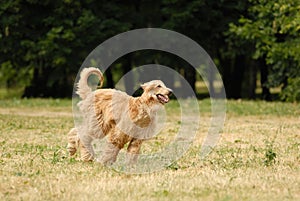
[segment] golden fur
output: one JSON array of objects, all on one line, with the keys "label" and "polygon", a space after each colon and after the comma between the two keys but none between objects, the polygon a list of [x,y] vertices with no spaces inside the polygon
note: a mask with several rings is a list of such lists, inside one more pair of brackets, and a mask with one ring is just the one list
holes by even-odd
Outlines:
[{"label": "golden fur", "polygon": [[75,154],[78,147],[81,149],[81,159],[84,161],[90,161],[94,160],[95,154],[91,143],[95,139],[100,139],[107,136],[107,144],[100,161],[105,164],[111,164],[115,162],[118,154],[125,144],[129,142],[127,150],[129,159],[129,163],[136,161],[143,141],[150,138],[155,133],[156,123],[156,113],[163,105],[169,101],[169,96],[172,90],[166,87],[163,82],[159,80],[154,80],[140,85],[144,91],[140,97],[132,97],[121,91],[113,89],[99,89],[93,92],[87,83],[88,77],[92,74],[96,74],[100,80],[100,84],[102,87],[103,77],[99,69],[91,67],[82,70],[78,84],[77,94],[83,99],[78,104],[79,108],[83,115],[83,121],[82,126],[72,129],[68,134],[68,150],[71,156]]}]

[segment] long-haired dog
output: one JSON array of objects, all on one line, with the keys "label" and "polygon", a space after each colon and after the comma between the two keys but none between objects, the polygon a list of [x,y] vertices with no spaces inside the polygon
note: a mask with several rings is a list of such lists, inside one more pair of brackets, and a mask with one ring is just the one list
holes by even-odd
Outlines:
[{"label": "long-haired dog", "polygon": [[68,150],[71,156],[75,154],[78,147],[80,147],[81,157],[82,161],[94,161],[95,155],[92,144],[93,139],[100,139],[107,136],[107,144],[100,160],[103,164],[111,164],[116,161],[117,156],[119,152],[128,141],[127,151],[129,158],[129,163],[136,162],[140,150],[142,142],[155,134],[156,120],[157,112],[165,103],[169,102],[169,96],[173,90],[166,87],[164,83],[159,80],[155,80],[142,84],[143,94],[139,97],[133,97],[121,91],[113,89],[100,89],[93,91],[88,85],[87,81],[90,75],[94,74],[98,76],[100,80],[100,87],[102,86],[103,80],[103,76],[100,70],[93,67],[83,69],[80,75],[80,79],[77,86],[77,93],[82,100],[78,103],[79,109],[83,116],[83,121],[81,126],[71,129],[68,135]]}]

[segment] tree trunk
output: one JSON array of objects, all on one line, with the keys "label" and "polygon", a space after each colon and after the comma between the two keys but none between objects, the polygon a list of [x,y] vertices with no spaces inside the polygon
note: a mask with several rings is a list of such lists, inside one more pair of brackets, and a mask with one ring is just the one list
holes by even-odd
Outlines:
[{"label": "tree trunk", "polygon": [[235,59],[227,59],[221,60],[221,64],[223,68],[223,79],[226,92],[226,97],[230,99],[238,99],[242,97],[242,88],[244,75],[245,69],[245,57],[244,55],[240,55],[235,57]]},{"label": "tree trunk", "polygon": [[[127,74],[124,80],[125,88],[127,94],[132,95],[133,95],[135,91],[134,90],[134,81],[133,74],[131,73],[129,74]],[[131,71],[132,67],[131,57],[129,54],[124,60],[122,67],[123,71],[123,75],[124,75],[129,72]]]},{"label": "tree trunk", "polygon": [[[226,92],[226,94],[227,98],[231,98],[231,73],[232,63],[230,59],[220,59],[220,66],[222,67],[221,72],[224,85]],[[219,58],[221,58],[220,56]]]},{"label": "tree trunk", "polygon": [[31,81],[29,86],[26,86],[23,94],[22,97],[46,97],[48,96],[47,92],[48,93],[47,87],[48,77],[49,74],[46,72],[44,72],[44,68],[40,67],[35,67],[34,69],[33,78]]},{"label": "tree trunk", "polygon": [[[196,76],[196,72],[194,68],[192,67],[186,67],[184,70],[184,76],[187,81],[191,87],[194,92],[196,92],[195,89]],[[183,97],[186,97],[190,95],[191,94],[186,94],[183,90]]]},{"label": "tree trunk", "polygon": [[245,68],[245,56],[241,55],[235,58],[235,62],[233,74],[232,79],[231,92],[232,98],[237,99],[241,98],[241,92],[243,79]]},{"label": "tree trunk", "polygon": [[257,61],[252,60],[251,58],[247,58],[246,60],[247,66],[245,69],[245,73],[244,80],[242,87],[242,93],[241,91],[242,98],[253,99],[257,98],[256,97],[255,91],[256,87],[257,75]]},{"label": "tree trunk", "polygon": [[49,97],[58,98],[71,97],[72,85],[74,83],[69,83],[67,77],[65,69],[56,69],[56,72],[53,68],[49,67],[35,67],[34,70],[33,78],[31,81],[30,85],[26,87],[22,96],[23,97],[42,97],[46,98]]},{"label": "tree trunk", "polygon": [[266,85],[268,78],[268,68],[266,64],[265,59],[261,59],[263,60],[260,60],[260,70],[261,78],[260,82],[261,80],[262,92],[262,99],[265,100],[269,101],[271,100],[271,96],[270,91],[268,87]]},{"label": "tree trunk", "polygon": [[215,98],[216,97],[214,85],[215,76],[216,72],[215,73],[214,68],[209,68],[207,74],[209,85],[209,94],[211,98]]},{"label": "tree trunk", "polygon": [[114,88],[114,83],[112,75],[111,68],[107,68],[105,72],[106,80],[106,84],[107,86],[105,87],[110,88]]}]

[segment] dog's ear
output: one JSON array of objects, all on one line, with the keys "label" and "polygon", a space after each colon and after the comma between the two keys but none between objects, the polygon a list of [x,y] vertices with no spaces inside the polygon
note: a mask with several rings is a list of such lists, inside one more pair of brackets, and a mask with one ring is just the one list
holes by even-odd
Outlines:
[{"label": "dog's ear", "polygon": [[147,83],[144,83],[140,85],[143,90],[145,91],[146,88],[149,84],[149,82],[145,82]]}]

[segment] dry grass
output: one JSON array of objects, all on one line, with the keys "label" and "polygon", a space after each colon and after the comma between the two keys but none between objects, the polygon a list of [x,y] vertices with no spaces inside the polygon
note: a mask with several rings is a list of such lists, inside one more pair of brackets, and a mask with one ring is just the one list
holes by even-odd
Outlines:
[{"label": "dry grass", "polygon": [[[10,101],[0,101],[0,166],[0,200],[114,200],[218,200],[222,201],[233,200],[300,200],[300,126],[299,122],[300,108],[298,104],[233,101],[229,101],[227,117],[220,142],[211,154],[205,160],[200,160],[199,155],[202,140],[209,126],[210,117],[208,100],[200,102],[200,107],[203,108],[201,115],[201,127],[191,149],[179,160],[160,172],[138,175],[128,175],[116,172],[97,164],[79,162],[68,157],[66,150],[66,134],[73,125],[71,107],[71,102],[67,100],[62,101],[54,100],[12,100]],[[168,124],[165,135],[174,133],[178,123],[176,119],[176,104],[171,103],[169,109],[174,116]],[[150,150],[152,146],[161,146],[162,137],[157,137],[158,143],[152,142],[145,146],[144,151]]]}]

